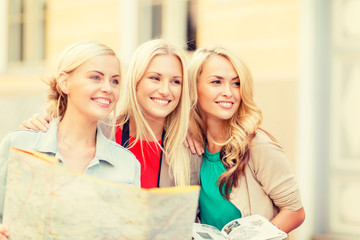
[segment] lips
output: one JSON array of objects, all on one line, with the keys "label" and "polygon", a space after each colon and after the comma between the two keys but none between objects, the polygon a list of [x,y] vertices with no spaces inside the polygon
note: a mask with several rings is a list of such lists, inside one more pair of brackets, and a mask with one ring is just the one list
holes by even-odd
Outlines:
[{"label": "lips", "polygon": [[111,101],[110,99],[106,98],[92,98],[92,100],[103,105],[108,105],[106,106],[110,105]]},{"label": "lips", "polygon": [[219,102],[215,102],[221,107],[227,109],[231,109],[234,103],[232,102],[218,101]]},{"label": "lips", "polygon": [[170,103],[171,101],[172,100],[157,98],[151,98],[151,100],[160,105],[166,105]]}]

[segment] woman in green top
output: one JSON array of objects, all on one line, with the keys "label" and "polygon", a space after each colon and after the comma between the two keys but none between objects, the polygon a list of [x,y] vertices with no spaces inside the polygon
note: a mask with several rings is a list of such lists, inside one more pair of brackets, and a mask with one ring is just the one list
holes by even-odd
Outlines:
[{"label": "woman in green top", "polygon": [[190,119],[190,132],[196,141],[205,142],[205,151],[200,175],[202,188],[200,194],[200,220],[204,223],[213,225],[220,229],[229,221],[246,215],[257,214],[265,216],[276,226],[287,233],[296,228],[303,222],[305,216],[300,197],[299,190],[286,157],[281,148],[271,136],[259,128],[262,118],[261,112],[253,100],[253,83],[248,69],[234,53],[221,47],[214,47],[198,49],[194,54],[189,67],[189,72],[192,85],[190,89],[196,89],[189,95],[193,96],[193,107]]}]

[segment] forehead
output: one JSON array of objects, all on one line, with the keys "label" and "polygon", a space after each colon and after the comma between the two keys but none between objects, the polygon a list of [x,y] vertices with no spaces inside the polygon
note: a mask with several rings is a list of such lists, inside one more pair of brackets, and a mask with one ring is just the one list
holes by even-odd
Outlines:
[{"label": "forehead", "polygon": [[179,57],[173,54],[158,54],[154,56],[149,63],[149,67],[151,65],[153,66],[157,64],[164,64],[166,62],[179,65],[180,66],[182,65],[180,60]]},{"label": "forehead", "polygon": [[205,61],[202,66],[200,74],[204,73],[205,74],[218,74],[222,73],[222,74],[226,73],[228,74],[237,75],[237,73],[230,60],[223,56],[217,55],[210,55]]},{"label": "forehead", "polygon": [[118,59],[115,55],[99,55],[90,58],[79,66],[78,70],[99,70],[116,72],[120,72],[120,63]]},{"label": "forehead", "polygon": [[119,64],[119,62],[118,58],[114,55],[98,55],[90,58],[81,65],[87,66],[98,65],[105,65],[109,63],[115,63]]}]

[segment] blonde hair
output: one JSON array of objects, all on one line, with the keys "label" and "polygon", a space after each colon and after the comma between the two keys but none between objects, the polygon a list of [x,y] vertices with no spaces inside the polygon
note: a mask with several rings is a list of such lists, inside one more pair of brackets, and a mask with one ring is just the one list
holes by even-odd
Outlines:
[{"label": "blonde hair", "polygon": [[[201,119],[197,104],[198,98],[196,87],[203,67],[207,59],[211,56],[220,56],[225,58],[231,63],[239,77],[240,83],[240,90],[241,101],[238,110],[228,122],[228,127],[225,131],[227,137],[227,141],[218,144],[223,146],[221,152],[222,161],[227,171],[221,175],[218,180],[219,185],[219,189],[222,195],[228,199],[230,194],[231,186],[237,187],[239,177],[244,171],[249,159],[249,143],[255,135],[255,131],[260,125],[262,121],[262,115],[261,111],[256,105],[253,99],[253,82],[249,70],[236,54],[220,46],[213,46],[206,48],[201,48],[195,51],[189,65],[189,73],[192,92],[191,97],[192,107],[190,117],[190,131],[196,139],[205,143],[206,137],[206,125]],[[222,189],[225,185],[225,194]]]},{"label": "blonde hair", "polygon": [[163,140],[165,159],[169,166],[169,170],[173,175],[175,181],[175,185],[182,186],[190,184],[190,155],[183,143],[186,138],[186,133],[188,128],[190,108],[189,86],[186,59],[183,50],[164,39],[154,39],[146,42],[137,48],[130,62],[126,79],[121,88],[123,90],[119,113],[121,121],[120,125],[132,118],[134,119],[136,128],[135,142],[129,147],[132,147],[138,140],[153,141],[158,142],[154,133],[144,117],[141,106],[139,105],[136,94],[137,85],[144,75],[147,68],[150,62],[155,56],[171,54],[178,58],[181,64],[182,70],[182,89],[180,101],[177,106],[166,118],[164,125],[165,135]]},{"label": "blonde hair", "polygon": [[[116,56],[115,52],[109,47],[103,44],[93,41],[81,41],[75,43],[71,45],[62,52],[59,58],[56,75],[48,80],[48,82],[50,89],[48,93],[46,108],[45,110],[47,115],[51,120],[58,117],[62,118],[66,112],[67,106],[67,96],[60,88],[58,83],[58,79],[61,73],[65,73],[70,74],[80,67],[84,63],[90,59],[96,56],[103,55],[111,55]],[[119,67],[120,70],[120,64]]]}]

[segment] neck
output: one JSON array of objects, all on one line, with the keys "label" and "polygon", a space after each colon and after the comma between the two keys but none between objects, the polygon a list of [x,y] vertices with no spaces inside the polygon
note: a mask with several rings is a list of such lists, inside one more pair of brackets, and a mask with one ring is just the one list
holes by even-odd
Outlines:
[{"label": "neck", "polygon": [[58,126],[57,138],[58,144],[66,145],[71,146],[96,146],[96,132],[97,122],[90,122],[84,118],[80,118],[73,116],[73,114],[70,115],[65,113],[65,114]]},{"label": "neck", "polygon": [[212,121],[208,119],[207,119],[205,123],[206,130],[207,146],[208,151],[211,153],[219,152],[221,150],[222,146],[218,145],[218,143],[222,143],[226,141],[228,138],[227,131],[228,127],[227,126],[226,121]]},{"label": "neck", "polygon": [[[164,122],[161,122],[156,120],[150,119],[146,119],[146,120],[154,134],[157,140],[158,141],[162,139],[162,135],[164,127]],[[133,117],[131,117],[129,121],[129,134],[132,136],[136,136],[136,126],[135,121]],[[147,136],[151,136],[148,131],[149,130],[144,130],[146,131],[145,134]]]}]

